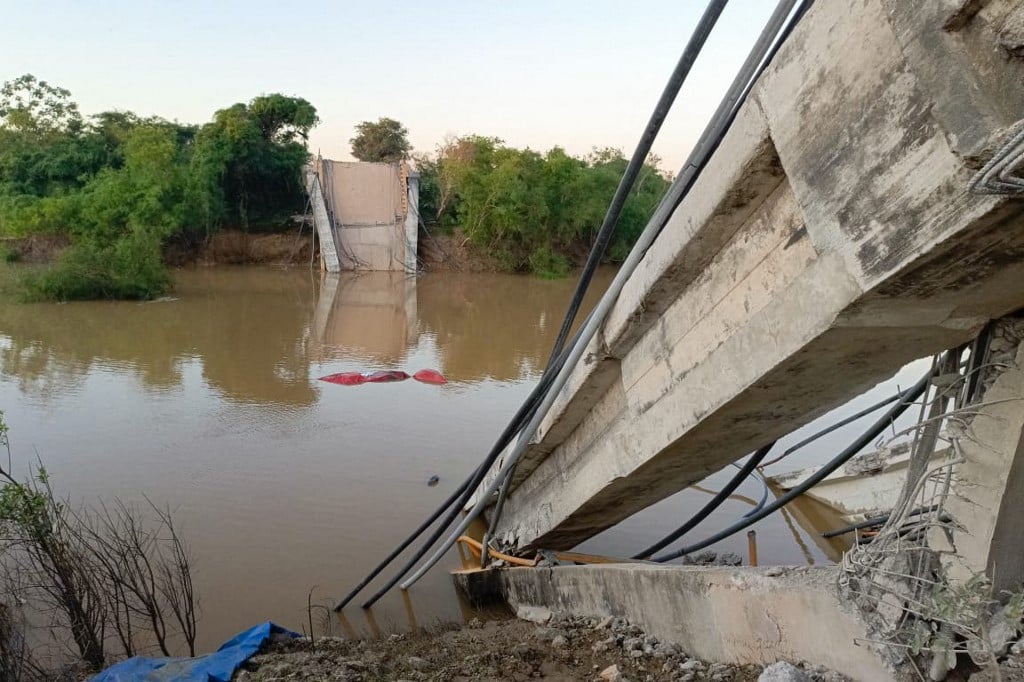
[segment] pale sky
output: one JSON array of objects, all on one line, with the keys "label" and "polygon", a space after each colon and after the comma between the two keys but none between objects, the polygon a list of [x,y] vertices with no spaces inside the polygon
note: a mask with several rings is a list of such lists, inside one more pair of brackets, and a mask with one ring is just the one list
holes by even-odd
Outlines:
[{"label": "pale sky", "polygon": [[[209,120],[216,110],[270,91],[304,97],[316,106],[323,123],[311,134],[311,149],[329,158],[348,159],[354,124],[387,115],[406,124],[416,151],[431,151],[448,133],[495,135],[514,145],[543,151],[558,144],[574,154],[584,154],[595,146],[614,146],[630,153],[705,4],[704,0],[457,2],[450,0],[427,2],[270,2],[255,0],[156,2],[113,0],[31,2],[0,0],[0,82],[28,73],[69,89],[85,114],[118,108],[197,124]],[[655,147],[668,170],[677,170],[775,4],[774,0],[731,0],[679,99]]]}]

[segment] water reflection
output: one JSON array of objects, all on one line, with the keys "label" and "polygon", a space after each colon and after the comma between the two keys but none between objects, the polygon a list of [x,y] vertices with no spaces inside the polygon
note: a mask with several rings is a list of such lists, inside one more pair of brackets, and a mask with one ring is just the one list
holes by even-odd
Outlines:
[{"label": "water reflection", "polygon": [[349,273],[325,275],[320,285],[313,321],[314,336],[316,344],[312,352],[318,360],[345,358],[361,358],[372,362],[390,365],[401,365],[418,340],[417,293],[417,277],[395,272],[373,272],[369,273]]},{"label": "water reflection", "polygon": [[[348,273],[322,277],[304,270],[209,268],[178,272],[174,298],[148,303],[120,302],[21,305],[0,298],[0,373],[16,381],[21,392],[44,402],[79,386],[94,370],[127,371],[151,390],[171,390],[183,382],[183,365],[195,358],[201,364],[203,381],[230,401],[301,406],[315,402],[318,392],[310,365],[338,361],[362,363],[368,368],[402,368],[419,349],[422,363],[432,359],[450,381],[467,383],[484,380],[513,381],[537,374],[548,354],[574,281],[568,279],[552,282],[510,275],[450,274],[412,277],[399,273]],[[611,275],[601,272],[587,304],[593,303]]]},{"label": "water reflection", "polygon": [[[542,366],[574,283],[498,275],[440,274],[409,278],[395,272],[326,277],[303,269],[217,268],[178,271],[173,300],[145,302],[22,305],[0,298],[0,407],[11,427],[16,462],[30,464],[38,451],[60,491],[86,503],[117,496],[142,503],[142,496],[173,508],[197,558],[197,587],[203,599],[201,646],[210,648],[245,627],[269,618],[297,630],[308,622],[306,599],[313,585],[317,600],[330,606],[451,492],[486,452],[532,386],[529,376]],[[371,617],[380,630],[465,617],[446,570],[460,565],[456,553],[406,596],[395,592],[378,602]],[[339,371],[429,368],[442,370],[452,383],[435,387],[416,382],[348,387],[319,383],[316,377]],[[348,616],[354,629],[373,628],[361,610]]]}]

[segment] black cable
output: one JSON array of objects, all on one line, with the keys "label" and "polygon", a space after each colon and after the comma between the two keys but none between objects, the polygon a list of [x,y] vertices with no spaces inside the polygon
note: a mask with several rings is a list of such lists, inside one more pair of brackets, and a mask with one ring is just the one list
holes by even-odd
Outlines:
[{"label": "black cable", "polygon": [[[516,433],[529,419],[561,367],[557,365],[568,335],[597,266],[601,261],[627,197],[640,171],[668,111],[710,31],[728,0],[712,0],[693,35],[662,94],[614,196],[571,301],[558,336],[554,344],[545,372],[537,386],[509,424],[482,465],[471,475],[464,485],[475,489],[497,457]],[[424,523],[395,550],[336,607],[338,611],[346,604],[437,519],[454,501],[448,500],[432,514],[429,521]],[[440,536],[469,498],[466,488],[459,487],[463,491],[458,495],[454,510],[410,562],[413,566]],[[412,565],[408,565],[381,590],[362,606],[367,609],[406,574]],[[531,411],[524,412],[528,405]]]},{"label": "black cable", "polygon": [[[563,365],[568,351],[552,351],[551,358],[559,356],[559,360],[553,363],[551,359],[538,384],[510,422],[485,460],[468,479],[469,489],[464,491],[447,518],[415,555],[388,584],[362,605],[367,609],[396,584],[428,550],[455,518],[494,462],[514,436],[530,419]],[[678,188],[681,184],[680,177],[662,200],[672,202],[672,210],[679,204],[699,170],[703,169],[710,154],[717,146],[724,134],[723,130],[704,156],[703,161],[695,166],[687,185],[681,192]],[[778,43],[782,42],[813,0],[805,0],[803,5],[797,12],[793,20],[783,33]],[[581,304],[582,294],[578,286],[566,318],[575,317]],[[729,117],[731,123],[750,88],[749,84],[742,96],[737,101]],[[761,71],[778,49],[777,44],[761,67]],[[662,218],[659,229],[663,229],[669,216]],[[572,322],[563,323],[563,328],[571,328]],[[560,330],[561,345],[564,345],[564,333]],[[419,535],[415,532],[405,546]],[[393,553],[392,560],[397,554]],[[675,193],[675,197],[668,196]],[[381,566],[375,574],[380,572]]]},{"label": "black cable", "polygon": [[[434,513],[439,517],[445,507],[451,507],[448,515],[410,559],[402,567],[396,575],[362,605],[363,609],[368,609],[407,574],[429,550],[460,513],[490,468],[511,440],[532,417],[567,358],[572,346],[561,353],[554,366],[547,369],[526,400],[506,427],[485,459],[467,480],[466,487],[455,502],[453,506],[446,502]],[[419,529],[405,543],[407,547],[423,530]],[[573,340],[578,340],[579,330]],[[398,554],[393,552],[392,560]]]},{"label": "black cable", "polygon": [[[881,525],[889,520],[891,514],[886,514],[872,517],[858,523],[852,524],[836,529],[820,533],[821,537],[826,539],[840,536],[854,531]],[[932,505],[924,507],[920,507],[908,512],[907,516],[910,517],[933,512],[939,509],[939,505]]]},{"label": "black cable", "polygon": [[662,125],[705,42],[729,0],[711,0],[691,36],[654,109],[616,190],[588,256],[549,358],[549,366],[561,352],[595,272],[603,259],[626,201],[645,162]]},{"label": "black cable", "polygon": [[444,503],[439,507],[409,536],[399,545],[373,570],[341,600],[337,604],[334,608],[335,611],[340,611],[388,565],[402,552],[421,534],[440,517],[443,512],[449,508],[464,491],[471,479],[467,479],[460,485]]},{"label": "black cable", "polygon": [[899,399],[900,395],[897,393],[837,422],[836,422],[804,439],[786,450],[779,456],[765,463],[764,467],[770,466],[784,459],[794,452],[804,447],[810,443],[848,424],[872,413],[882,407]]},{"label": "black cable", "polygon": [[[898,400],[900,396],[896,394],[873,405],[812,435],[788,449],[778,457],[766,463],[754,465],[760,469],[782,460],[793,452],[851,422],[869,414],[886,405]],[[679,529],[666,538],[631,558],[646,558],[674,541],[693,528],[716,508],[729,496],[725,495],[719,499],[715,499]],[[753,508],[744,514],[742,518],[749,518],[762,510],[767,502],[768,490],[767,480],[761,475],[763,489],[762,498]],[[734,465],[742,472],[729,482],[729,493],[743,481],[743,475],[756,475],[757,472],[748,470],[744,473],[746,466]]]},{"label": "black cable", "polygon": [[690,518],[687,522],[653,545],[634,555],[632,559],[646,559],[688,532],[700,523],[724,502],[735,490],[755,469],[771,450],[777,441],[773,441],[752,454],[738,472],[705,506]]},{"label": "black cable", "polygon": [[741,520],[703,540],[660,557],[654,557],[652,561],[662,563],[672,560],[714,544],[746,528],[781,508],[811,488],[836,470],[854,456],[883,431],[919,397],[927,390],[934,372],[930,371],[913,386],[900,394],[900,400],[867,430],[845,449],[801,484],[797,486],[755,515]]}]

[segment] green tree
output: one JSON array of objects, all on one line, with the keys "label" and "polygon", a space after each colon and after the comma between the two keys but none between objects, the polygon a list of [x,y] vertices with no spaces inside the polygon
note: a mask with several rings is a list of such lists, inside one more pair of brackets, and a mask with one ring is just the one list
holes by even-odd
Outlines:
[{"label": "green tree", "polygon": [[411,147],[408,138],[408,130],[399,122],[391,118],[383,117],[374,122],[366,121],[359,123],[356,127],[356,135],[350,140],[353,156],[360,161],[371,162],[395,162],[408,158]]},{"label": "green tree", "polygon": [[42,135],[77,129],[82,126],[82,119],[77,106],[71,99],[71,93],[67,90],[39,80],[31,74],[25,74],[13,80],[5,82],[0,86],[0,118],[3,126],[22,132]]},{"label": "green tree", "polygon": [[208,230],[223,222],[248,229],[252,226],[274,226],[289,215],[302,209],[305,198],[301,174],[308,157],[306,142],[309,132],[319,121],[314,107],[304,99],[275,94],[257,97],[247,104],[239,103],[216,112],[213,121],[199,129],[191,171],[193,195],[199,195],[203,208],[203,220]]},{"label": "green tree", "polygon": [[[426,194],[422,202],[424,219],[443,226],[457,225],[475,245],[493,255],[509,270],[532,272],[553,278],[567,273],[573,263],[587,253],[628,162],[618,149],[598,149],[585,158],[573,157],[557,146],[544,154],[506,146],[499,138],[470,135],[450,140],[438,148],[435,157],[417,160]],[[624,259],[668,186],[668,180],[657,168],[653,157],[645,167],[627,199],[606,258],[612,262]]]}]

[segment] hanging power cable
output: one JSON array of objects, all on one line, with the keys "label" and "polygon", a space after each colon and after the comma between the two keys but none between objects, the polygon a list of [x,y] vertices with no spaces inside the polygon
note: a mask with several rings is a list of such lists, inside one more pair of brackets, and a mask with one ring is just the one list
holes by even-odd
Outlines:
[{"label": "hanging power cable", "polygon": [[[624,283],[684,197],[727,131],[757,78],[770,61],[789,33],[810,6],[812,0],[805,0],[794,15],[793,10],[796,0],[780,0],[750,52],[678,175],[662,199],[637,243],[598,306],[602,306],[608,297],[613,303],[619,291],[611,291],[625,271]],[[514,464],[502,482],[485,538],[485,544],[489,542],[499,522],[515,469]],[[481,565],[486,565],[487,555],[481,557]],[[633,260],[634,253],[640,254]]]},{"label": "hanging power cable", "polygon": [[647,559],[691,530],[704,520],[726,500],[743,481],[747,479],[775,445],[774,440],[751,455],[747,461],[726,485],[700,510],[681,526],[658,542],[636,554],[631,558],[638,559]]},{"label": "hanging power cable", "polygon": [[[663,93],[626,171],[630,178],[624,177],[620,184],[600,230],[595,249],[602,243],[601,252],[595,259],[593,250],[578,285],[542,379],[523,407],[536,406],[536,398],[542,396],[560,368],[559,356],[564,356],[562,347],[597,265],[603,257],[603,251],[611,236],[625,200],[650,150],[651,145],[664,120],[667,111],[715,22],[728,0],[712,0],[674,71]],[[512,439],[516,431],[508,427],[484,463],[465,483],[475,489],[491,464]],[[388,564],[426,529],[423,525],[364,580],[336,608],[341,609]],[[457,499],[449,520],[438,527],[441,533],[448,526],[468,499],[469,495],[461,494]],[[364,608],[371,605],[412,567],[407,566],[381,590],[364,604]],[[521,410],[508,426],[520,427],[532,414],[532,410]],[[425,546],[431,546],[440,534],[435,530],[435,535]],[[430,517],[436,520],[444,511],[440,509]],[[421,558],[424,552],[420,552],[411,560],[413,564]],[[445,510],[452,505],[446,502]],[[463,488],[463,493],[472,492]]]},{"label": "hanging power cable", "polygon": [[804,493],[836,470],[859,452],[883,431],[918,398],[928,389],[934,371],[929,371],[917,383],[900,394],[898,402],[846,448],[802,483],[754,515],[744,518],[721,531],[697,543],[652,559],[654,562],[663,563],[705,548],[741,531],[760,520],[773,513]]},{"label": "hanging power cable", "polygon": [[[363,606],[368,607],[395,584],[423,555],[432,546],[461,510],[498,457],[518,434],[515,447],[489,488],[479,495],[477,504],[453,535],[456,539],[487,503],[498,486],[503,484],[560,389],[627,279],[652,243],[725,133],[756,76],[773,55],[772,45],[797,0],[781,0],[747,60],[698,144],[690,155],[684,168],[662,200],[630,255],[595,311],[577,334],[569,349],[560,353],[552,353],[559,358],[547,368],[538,384],[482,464],[467,481],[467,487],[450,507],[448,516],[400,573]],[[450,540],[444,544],[401,588],[406,589],[435,564],[451,545]],[[779,42],[783,39],[811,1],[805,0],[804,5],[794,16]],[[579,287],[571,307],[578,308],[584,288]],[[429,524],[425,524],[403,544],[406,548]],[[390,561],[386,561],[374,571],[374,577]],[[400,551],[392,553],[391,560],[398,555]],[[572,321],[562,325],[571,328]]]},{"label": "hanging power cable", "polygon": [[569,334],[594,274],[604,257],[629,194],[641,171],[664,121],[713,28],[727,4],[728,0],[711,0],[692,34],[655,107],[619,183],[590,251],[550,355],[548,366],[558,357]]},{"label": "hanging power cable", "polygon": [[515,467],[558,394],[612,307],[623,287],[661,231],[675,207],[686,193],[679,189],[679,181],[689,186],[720,141],[735,116],[734,107],[738,108],[760,70],[769,62],[766,58],[797,0],[781,0],[732,87],[726,101],[732,100],[727,114],[720,120],[713,119],[702,137],[706,142],[698,145],[680,176],[673,184],[607,290],[578,334],[579,338],[569,350],[568,357],[561,367],[533,417],[518,435],[516,442],[497,475],[487,487],[477,495],[477,502],[446,540],[414,574],[399,585],[403,590],[407,590],[441,559],[489,503],[491,497]]},{"label": "hanging power cable", "polygon": [[722,504],[736,488],[749,476],[760,477],[763,489],[761,500],[750,510],[743,515],[744,520],[762,511],[767,501],[768,490],[767,483],[759,470],[769,465],[780,461],[794,452],[848,424],[874,412],[888,404],[898,400],[902,396],[898,393],[818,431],[789,448],[776,458],[764,463],[760,463],[768,453],[774,442],[756,453],[741,467],[737,466],[740,470],[719,493],[698,512],[680,527],[658,542],[632,557],[637,559],[650,557],[694,528]]}]

